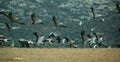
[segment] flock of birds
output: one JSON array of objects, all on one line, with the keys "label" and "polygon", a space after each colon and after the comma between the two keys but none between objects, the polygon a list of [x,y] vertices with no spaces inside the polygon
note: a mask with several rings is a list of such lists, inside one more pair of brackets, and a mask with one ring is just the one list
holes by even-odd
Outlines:
[{"label": "flock of birds", "polygon": [[[66,37],[62,38],[62,37],[57,34],[59,33],[53,32],[52,32],[49,34],[47,39],[45,39],[45,36],[40,36],[37,31],[35,32],[33,32],[33,35],[36,37],[36,41],[33,42],[33,41],[25,39],[18,39],[18,41],[21,45],[21,47],[27,47],[27,48],[31,47],[30,45],[34,46],[35,47],[39,47],[41,45],[46,45],[50,44],[52,45],[56,42],[61,45],[69,44],[67,45],[71,48],[77,48],[80,46],[73,43],[76,42],[68,37]],[[83,29],[81,32],[81,38],[83,42],[83,47],[88,48],[102,48],[100,47],[105,48],[103,47],[107,48],[111,48],[111,46],[108,46],[108,45],[104,43],[103,36],[102,38],[101,33],[93,32],[95,33],[86,33],[85,29],[84,31]],[[12,12],[4,11],[4,10],[2,11],[1,9],[0,14],[0,15],[4,15],[6,17],[12,21],[10,22],[14,22],[21,25],[25,25],[25,23],[20,20],[20,19],[15,16],[14,16]],[[35,24],[44,24],[44,22],[37,17],[33,12],[31,15],[32,24],[34,25]],[[57,20],[56,16],[53,16],[52,19],[56,27],[60,27],[68,29],[67,28],[67,26],[63,23],[58,20]],[[10,42],[12,40],[4,37],[6,36],[2,35],[0,35],[0,43],[2,46],[6,46],[6,42]],[[94,18],[96,17],[95,12],[93,7],[90,8],[93,15],[93,19]],[[116,8],[117,8],[119,15],[120,13],[120,8],[119,4],[116,4]],[[9,32],[11,29],[11,28],[8,23],[5,23],[5,24],[8,29]],[[13,47],[14,47],[14,40],[10,46]],[[120,47],[120,44],[116,45],[119,47]],[[120,33],[120,28],[119,31]]]}]

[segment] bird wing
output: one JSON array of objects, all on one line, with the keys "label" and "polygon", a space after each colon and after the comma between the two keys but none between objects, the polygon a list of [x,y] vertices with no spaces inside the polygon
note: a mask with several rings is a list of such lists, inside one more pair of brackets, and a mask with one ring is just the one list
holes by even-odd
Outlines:
[{"label": "bird wing", "polygon": [[38,46],[43,43],[44,37],[44,36],[40,37],[39,36],[37,43]]},{"label": "bird wing", "polygon": [[58,21],[54,15],[53,17],[53,23],[54,21],[55,25],[58,25],[59,22]]},{"label": "bird wing", "polygon": [[36,36],[36,41],[37,43],[38,39],[39,36],[37,32],[32,33]]},{"label": "bird wing", "polygon": [[11,15],[9,16],[11,20],[19,24],[23,24],[25,23],[21,22],[21,20],[15,16]]},{"label": "bird wing", "polygon": [[8,29],[9,32],[11,29],[11,28],[8,23],[5,23],[5,24]]}]

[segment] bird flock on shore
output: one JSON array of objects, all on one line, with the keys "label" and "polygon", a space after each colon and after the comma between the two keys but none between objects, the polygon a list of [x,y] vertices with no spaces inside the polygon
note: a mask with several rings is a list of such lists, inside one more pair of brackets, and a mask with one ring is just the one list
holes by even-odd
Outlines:
[{"label": "bird flock on shore", "polygon": [[[41,45],[45,46],[46,45],[51,44],[49,45],[54,45],[56,42],[62,46],[60,47],[62,47],[67,44],[69,46],[67,47],[74,48],[79,48],[79,45],[73,43],[76,42],[72,39],[68,37],[61,37],[58,33],[54,32],[50,32],[52,33],[48,34],[48,36],[46,39],[44,35],[40,36],[36,30],[34,33],[33,31],[33,35],[37,38],[36,39],[35,41],[28,40],[23,38],[19,39],[18,38],[18,42],[19,42],[21,46],[19,47],[25,47],[30,48],[32,44],[32,47],[39,47]],[[80,30],[82,31],[80,33],[82,34],[79,34],[83,42],[83,47],[88,48],[111,48],[111,46],[106,44],[105,43],[101,34],[103,33],[96,32],[88,33],[84,30]],[[12,12],[6,11],[1,9],[0,11],[0,15],[2,15],[6,17],[12,21],[10,22],[13,22],[21,25],[25,25],[25,23],[21,21],[22,20],[15,16],[14,15]],[[15,43],[11,38],[7,38],[3,35],[0,35],[0,44],[3,48],[3,46],[5,47],[7,42],[11,42],[13,43],[9,46],[7,47],[14,47],[14,43]],[[54,26],[58,28],[59,27],[67,29],[69,27],[65,25],[65,24],[58,20],[56,16],[54,14],[52,18],[51,18],[54,23]],[[33,13],[30,15],[32,22],[31,24],[33,25],[38,24],[45,24],[44,21],[40,20],[36,15],[37,14]],[[92,16],[94,20],[96,18],[95,11],[93,7],[90,7],[91,12],[93,16]],[[10,29],[20,29],[16,27],[12,28],[8,25],[10,24],[6,22],[7,23],[4,23],[6,26],[9,32],[10,31],[12,30]],[[117,8],[119,15],[120,13],[120,5],[118,4],[116,4],[116,10]],[[120,44],[115,45],[118,47],[120,47]],[[78,24],[80,25],[83,23],[81,22]],[[91,30],[95,30],[93,29],[95,28],[91,29]],[[119,31],[120,33],[120,29],[118,29]],[[104,21],[103,19],[102,21]]]}]

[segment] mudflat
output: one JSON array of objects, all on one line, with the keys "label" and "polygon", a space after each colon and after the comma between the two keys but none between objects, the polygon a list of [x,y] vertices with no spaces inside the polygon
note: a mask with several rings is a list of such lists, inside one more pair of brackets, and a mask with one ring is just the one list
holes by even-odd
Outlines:
[{"label": "mudflat", "polygon": [[100,48],[96,49],[92,48],[0,48],[0,62],[120,62],[120,49],[118,48]]}]

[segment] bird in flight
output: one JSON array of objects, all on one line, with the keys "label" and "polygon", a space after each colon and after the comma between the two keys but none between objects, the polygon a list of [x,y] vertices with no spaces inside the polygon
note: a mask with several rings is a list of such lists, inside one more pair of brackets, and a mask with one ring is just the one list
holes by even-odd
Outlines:
[{"label": "bird in flight", "polygon": [[54,16],[52,17],[54,24],[55,22],[55,26],[60,27],[66,27],[64,23],[58,21],[56,17]]},{"label": "bird in flight", "polygon": [[33,20],[32,24],[43,24],[42,20],[38,19],[34,13],[32,13],[31,16],[32,22]]},{"label": "bird in flight", "polygon": [[12,12],[7,12],[3,11],[1,12],[0,13],[1,14],[2,14],[8,18],[13,22],[17,22],[15,23],[20,24],[22,25],[26,23],[23,23],[20,19],[15,16],[14,16]]},{"label": "bird in flight", "polygon": [[94,20],[96,16],[95,17],[95,12],[93,7],[90,7],[91,11],[93,15]]}]

